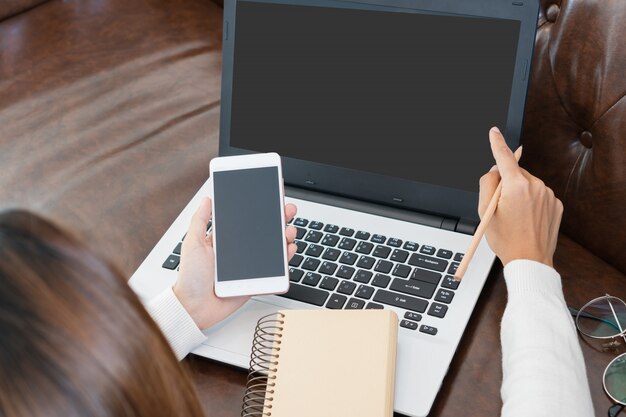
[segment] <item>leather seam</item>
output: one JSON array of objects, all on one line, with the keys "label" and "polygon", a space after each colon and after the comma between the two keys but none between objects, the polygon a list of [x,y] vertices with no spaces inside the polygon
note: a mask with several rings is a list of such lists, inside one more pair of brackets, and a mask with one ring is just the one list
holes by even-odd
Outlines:
[{"label": "leather seam", "polygon": [[570,171],[566,184],[563,196],[564,201],[567,196],[567,192],[568,192],[572,177],[576,168],[577,167],[580,160],[585,151],[584,152],[584,148],[579,154]]},{"label": "leather seam", "polygon": [[616,106],[626,97],[626,93],[625,93],[619,98],[610,106],[604,111],[596,119],[592,124],[590,128],[591,129],[608,113]]}]

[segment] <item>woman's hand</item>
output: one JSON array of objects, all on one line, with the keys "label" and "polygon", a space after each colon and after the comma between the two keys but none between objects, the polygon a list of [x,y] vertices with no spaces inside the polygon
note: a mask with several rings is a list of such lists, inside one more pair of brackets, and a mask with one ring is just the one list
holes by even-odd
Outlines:
[{"label": "woman's hand", "polygon": [[[182,245],[181,263],[177,281],[173,288],[174,293],[200,329],[205,329],[224,319],[244,304],[250,297],[217,298],[214,291],[215,268],[214,263],[214,250],[211,236],[206,234],[206,227],[211,219],[212,209],[211,200],[205,197],[192,218],[190,226]],[[289,260],[296,253],[297,247],[293,242],[296,235],[296,228],[289,225],[286,230],[286,236],[288,244],[288,254]],[[296,214],[296,206],[288,203],[285,207],[285,216],[288,223]]]},{"label": "woman's hand", "polygon": [[513,260],[522,259],[537,261],[552,267],[563,207],[561,201],[556,198],[552,190],[541,181],[520,167],[498,128],[492,128],[489,133],[492,151],[497,164],[480,181],[479,215],[482,217],[501,179],[502,182],[501,196],[496,210],[486,231],[487,240],[491,248],[505,265]]}]

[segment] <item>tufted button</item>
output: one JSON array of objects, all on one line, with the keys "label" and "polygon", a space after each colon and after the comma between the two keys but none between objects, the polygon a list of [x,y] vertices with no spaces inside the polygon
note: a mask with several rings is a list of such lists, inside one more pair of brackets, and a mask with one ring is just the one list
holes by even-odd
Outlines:
[{"label": "tufted button", "polygon": [[552,4],[547,8],[545,16],[546,16],[546,20],[552,23],[554,23],[556,20],[559,14],[560,10],[559,6],[555,4]]},{"label": "tufted button", "polygon": [[581,133],[580,139],[581,143],[587,148],[591,148],[592,146],[592,135],[589,131],[585,131]]}]

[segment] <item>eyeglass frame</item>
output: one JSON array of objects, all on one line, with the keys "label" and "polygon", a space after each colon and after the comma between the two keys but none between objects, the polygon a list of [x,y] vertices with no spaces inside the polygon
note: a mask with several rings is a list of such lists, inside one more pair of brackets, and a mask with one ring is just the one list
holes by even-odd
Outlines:
[{"label": "eyeglass frame", "polygon": [[[608,339],[623,338],[626,345],[626,329],[622,329],[619,319],[612,305],[607,299],[612,298],[618,300],[626,307],[626,302],[618,297],[617,297],[606,294],[603,296],[594,298],[577,310],[569,307],[570,313],[576,317],[575,323],[577,331],[583,335],[595,339]],[[582,331],[579,325],[579,320],[583,311],[589,306],[601,300],[606,300],[613,314],[614,319],[617,324],[619,333],[609,336],[597,336],[588,334]],[[616,416],[626,407],[626,403],[614,398],[607,388],[606,383],[606,374],[610,367],[618,360],[623,357],[626,359],[626,353],[621,353],[608,363],[603,373],[602,380],[604,391],[615,404],[610,407],[608,413],[610,417]],[[604,321],[604,320],[589,314],[587,318],[591,318],[597,320]]]}]

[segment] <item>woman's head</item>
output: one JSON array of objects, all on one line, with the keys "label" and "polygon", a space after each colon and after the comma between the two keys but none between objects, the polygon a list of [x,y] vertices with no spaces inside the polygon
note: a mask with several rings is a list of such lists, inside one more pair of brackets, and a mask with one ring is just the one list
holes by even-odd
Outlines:
[{"label": "woman's head", "polygon": [[45,220],[24,211],[0,212],[0,415],[8,417],[25,416],[101,417],[148,416],[201,416],[202,412],[193,388],[163,337],[123,278],[115,269],[92,254],[76,240]]}]

